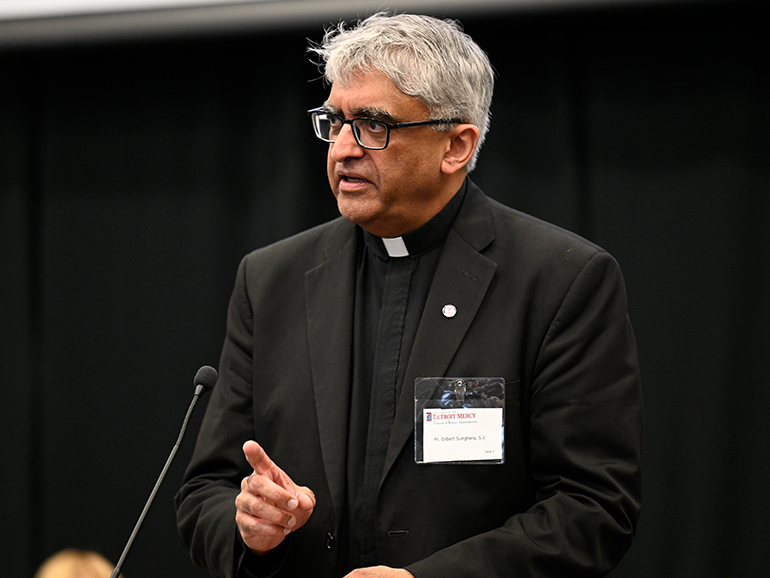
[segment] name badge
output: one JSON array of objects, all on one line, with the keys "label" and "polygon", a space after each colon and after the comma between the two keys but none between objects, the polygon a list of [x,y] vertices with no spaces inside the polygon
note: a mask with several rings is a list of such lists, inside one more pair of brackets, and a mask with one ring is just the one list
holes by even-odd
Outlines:
[{"label": "name badge", "polygon": [[449,464],[500,464],[504,462],[504,431],[505,383],[502,378],[418,378],[415,383],[415,461],[420,464],[438,463]]},{"label": "name badge", "polygon": [[461,410],[451,409],[430,409],[423,412],[423,463],[481,461],[502,461],[502,451],[501,434],[503,423],[503,408],[474,408]]}]

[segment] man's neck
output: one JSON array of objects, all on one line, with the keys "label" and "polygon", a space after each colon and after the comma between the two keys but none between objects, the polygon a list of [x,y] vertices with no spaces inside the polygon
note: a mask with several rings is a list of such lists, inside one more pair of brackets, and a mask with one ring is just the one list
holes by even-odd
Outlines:
[{"label": "man's neck", "polygon": [[374,235],[383,238],[395,238],[403,236],[420,228],[441,212],[463,186],[467,175],[466,171],[462,171],[449,177],[439,193],[434,198],[432,202],[421,212],[418,218],[412,220],[394,219],[389,222],[381,222],[362,225],[365,230]]}]

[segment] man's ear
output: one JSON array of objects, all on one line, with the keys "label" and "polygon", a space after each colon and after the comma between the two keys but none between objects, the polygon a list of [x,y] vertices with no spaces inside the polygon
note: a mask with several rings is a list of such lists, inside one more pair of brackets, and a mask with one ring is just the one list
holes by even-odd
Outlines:
[{"label": "man's ear", "polygon": [[469,163],[472,158],[479,140],[480,132],[477,126],[470,124],[458,124],[449,134],[449,139],[447,147],[442,163],[441,168],[442,172],[448,175],[453,174],[462,169]]}]

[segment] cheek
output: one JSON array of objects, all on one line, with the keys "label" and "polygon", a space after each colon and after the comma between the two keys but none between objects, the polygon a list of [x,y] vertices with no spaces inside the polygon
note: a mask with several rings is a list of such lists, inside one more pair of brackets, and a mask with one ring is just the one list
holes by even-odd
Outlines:
[{"label": "cheek", "polygon": [[327,172],[327,176],[332,189],[336,193],[336,185],[334,175],[334,168],[335,164],[331,157],[331,154],[327,154],[327,167],[326,165]]}]

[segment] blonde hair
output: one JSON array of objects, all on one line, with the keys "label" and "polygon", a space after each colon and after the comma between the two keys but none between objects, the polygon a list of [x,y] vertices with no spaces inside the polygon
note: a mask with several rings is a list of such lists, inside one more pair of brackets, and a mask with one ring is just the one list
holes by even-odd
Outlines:
[{"label": "blonde hair", "polygon": [[96,552],[67,549],[50,556],[40,567],[33,578],[109,578],[115,568],[108,560]]}]

